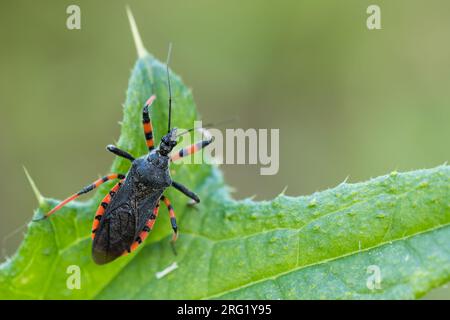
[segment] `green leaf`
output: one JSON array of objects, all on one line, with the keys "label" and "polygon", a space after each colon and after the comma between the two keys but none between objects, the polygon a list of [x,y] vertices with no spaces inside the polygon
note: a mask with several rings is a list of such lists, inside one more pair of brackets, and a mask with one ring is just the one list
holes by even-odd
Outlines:
[{"label": "green leaf", "polygon": [[[101,187],[89,201],[72,203],[47,220],[30,223],[24,240],[17,253],[0,267],[0,299],[149,299],[268,298],[273,299],[418,298],[432,288],[450,281],[450,183],[450,166],[404,173],[393,173],[363,183],[351,184],[344,183],[335,188],[304,197],[279,196],[272,201],[232,200],[219,168],[209,165],[174,165],[171,176],[199,193],[202,201],[197,208],[188,207],[185,196],[171,189],[167,193],[177,212],[180,235],[177,245],[178,256],[174,256],[170,247],[171,227],[163,208],[151,236],[136,252],[103,266],[94,265],[90,255],[91,246],[90,233],[93,215],[100,200],[112,185]],[[151,110],[157,140],[167,129],[167,92],[165,66],[140,47],[140,56],[132,72],[124,106],[124,116],[118,146],[137,156],[144,154],[146,149],[141,126],[142,103],[152,94],[157,94],[157,99]],[[173,123],[179,128],[189,128],[198,117],[191,92],[176,74],[171,73],[174,100]],[[81,271],[81,288],[72,290],[67,288],[67,268],[73,265],[79,266]],[[35,187],[40,202],[36,215],[44,214],[59,201],[41,197]],[[113,163],[111,172],[126,172],[130,165],[127,161],[117,158]],[[380,270],[380,287],[370,290],[368,286],[374,278],[372,271]],[[179,267],[158,280],[155,274],[170,266],[175,261]]]}]

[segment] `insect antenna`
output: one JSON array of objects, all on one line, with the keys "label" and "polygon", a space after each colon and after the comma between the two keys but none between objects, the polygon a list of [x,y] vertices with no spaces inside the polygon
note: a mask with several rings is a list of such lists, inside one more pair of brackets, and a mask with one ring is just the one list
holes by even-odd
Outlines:
[{"label": "insect antenna", "polygon": [[171,55],[172,47],[172,43],[169,43],[168,56],[167,54],[166,66],[167,78],[169,95],[169,99],[168,103],[169,105],[168,124],[168,132],[170,132],[171,128],[171,122],[172,102],[172,95],[170,77],[169,64]]},{"label": "insect antenna", "polygon": [[234,117],[221,121],[213,123],[209,123],[201,127],[194,127],[186,130],[176,135],[178,136],[175,137],[178,137],[193,131],[199,129],[205,129],[214,127],[225,124],[237,121],[238,119],[238,117]]}]

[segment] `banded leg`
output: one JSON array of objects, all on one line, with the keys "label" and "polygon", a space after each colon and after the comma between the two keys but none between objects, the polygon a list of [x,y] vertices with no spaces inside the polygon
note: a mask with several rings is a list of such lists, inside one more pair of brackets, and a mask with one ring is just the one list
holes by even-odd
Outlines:
[{"label": "banded leg", "polygon": [[115,195],[120,188],[124,180],[121,180],[120,182],[115,185],[103,199],[99,206],[97,210],[93,221],[92,232],[92,239],[96,238],[95,237],[95,234],[100,224],[102,217],[105,212],[106,209],[114,195]]},{"label": "banded leg", "polygon": [[128,250],[123,253],[123,255],[126,255],[131,252],[137,249],[137,248],[147,237],[151,230],[152,230],[157,218],[159,210],[159,203],[157,203],[155,208],[154,208],[153,212],[150,217],[143,229],[139,234]]},{"label": "banded leg", "polygon": [[169,215],[172,228],[174,233],[173,232],[172,242],[174,242],[177,240],[178,234],[178,228],[177,226],[175,213],[170,201],[165,195],[161,196],[161,201],[163,201],[167,208],[169,212]]},{"label": "banded leg", "polygon": [[210,144],[214,141],[214,137],[207,138],[209,139],[199,141],[196,143],[182,149],[177,153],[173,155],[171,155],[171,161],[175,161],[181,158],[192,154],[204,148]]},{"label": "banded leg", "polygon": [[74,200],[80,196],[81,195],[89,192],[96,188],[102,184],[110,180],[117,179],[123,179],[126,177],[122,174],[110,174],[108,175],[95,181],[91,184],[85,187],[78,192],[76,193],[64,200],[55,207],[44,216],[43,219],[48,217],[57,211],[70,202]]},{"label": "banded leg", "polygon": [[154,148],[153,130],[151,121],[148,108],[151,106],[156,97],[157,96],[153,95],[146,101],[143,111],[143,128],[147,146],[149,151],[152,151],[155,147]]}]

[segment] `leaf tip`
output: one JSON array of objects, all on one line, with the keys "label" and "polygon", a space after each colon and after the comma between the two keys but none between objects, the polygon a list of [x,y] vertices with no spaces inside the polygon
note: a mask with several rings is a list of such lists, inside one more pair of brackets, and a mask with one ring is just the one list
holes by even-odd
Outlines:
[{"label": "leaf tip", "polygon": [[252,201],[257,197],[257,194],[254,194],[252,195],[245,200]]},{"label": "leaf tip", "polygon": [[127,4],[126,9],[128,18],[130,25],[131,30],[135,44],[138,56],[138,58],[142,58],[148,54],[144,46],[138,29],[133,15],[131,10]]},{"label": "leaf tip", "polygon": [[347,184],[348,180],[349,180],[349,176],[348,176],[337,186],[340,187],[338,186],[342,186],[346,184]]},{"label": "leaf tip", "polygon": [[40,206],[42,206],[45,202],[44,198],[37,187],[34,181],[31,177],[28,171],[24,165],[23,168],[28,181],[37,199]]}]

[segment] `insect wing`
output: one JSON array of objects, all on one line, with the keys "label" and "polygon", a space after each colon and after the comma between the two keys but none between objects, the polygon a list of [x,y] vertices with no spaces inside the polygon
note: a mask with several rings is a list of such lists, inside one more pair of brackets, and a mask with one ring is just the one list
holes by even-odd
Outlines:
[{"label": "insect wing", "polygon": [[94,261],[98,264],[104,264],[114,260],[123,254],[127,250],[134,240],[137,231],[138,217],[138,212],[130,200],[132,192],[125,183],[114,197],[106,209],[96,233],[93,241],[92,254]]}]

